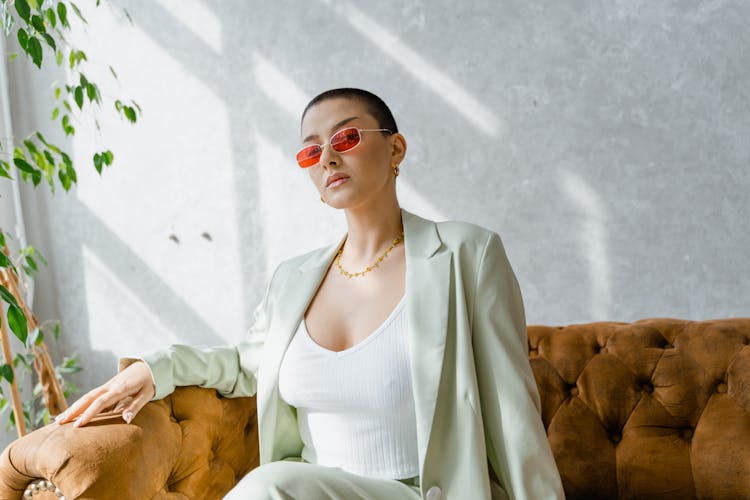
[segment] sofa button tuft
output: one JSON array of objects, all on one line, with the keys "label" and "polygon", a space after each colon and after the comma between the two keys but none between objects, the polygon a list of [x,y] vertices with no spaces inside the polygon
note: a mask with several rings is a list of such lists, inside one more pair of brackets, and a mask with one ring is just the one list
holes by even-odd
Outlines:
[{"label": "sofa button tuft", "polygon": [[683,438],[687,440],[691,439],[693,435],[693,430],[689,428],[684,428],[686,429],[682,429],[680,433]]},{"label": "sofa button tuft", "polygon": [[573,397],[578,395],[579,393],[579,389],[575,386],[570,389],[570,395],[573,396]]},{"label": "sofa button tuft", "polygon": [[621,441],[622,437],[620,434],[616,433],[615,433],[611,435],[611,439],[614,443],[618,443]]},{"label": "sofa button tuft", "polygon": [[718,384],[717,383],[716,390],[719,393],[726,393],[727,391],[727,384],[723,382],[722,382]]}]

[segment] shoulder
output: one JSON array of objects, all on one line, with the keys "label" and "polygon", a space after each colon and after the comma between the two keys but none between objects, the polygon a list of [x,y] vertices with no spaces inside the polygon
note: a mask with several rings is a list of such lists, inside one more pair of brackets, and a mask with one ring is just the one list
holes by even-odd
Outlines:
[{"label": "shoulder", "polygon": [[454,253],[464,257],[470,256],[479,260],[486,251],[488,247],[495,246],[499,243],[502,246],[500,237],[498,233],[488,228],[475,223],[461,220],[446,220],[448,221],[435,222],[436,229],[443,244]]},{"label": "shoulder", "polygon": [[470,222],[459,220],[449,220],[435,223],[439,234],[442,240],[447,244],[457,244],[470,242],[477,243],[486,243],[492,234],[497,234],[493,231],[483,226]]}]

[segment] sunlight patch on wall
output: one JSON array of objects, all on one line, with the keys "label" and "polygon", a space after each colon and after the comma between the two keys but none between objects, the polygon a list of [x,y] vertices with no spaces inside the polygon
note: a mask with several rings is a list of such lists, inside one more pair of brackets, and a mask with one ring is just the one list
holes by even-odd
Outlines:
[{"label": "sunlight patch on wall", "polygon": [[302,111],[311,98],[306,95],[298,86],[285,75],[270,61],[254,50],[253,57],[255,82],[258,88],[269,98],[294,119],[296,125],[301,116]]},{"label": "sunlight patch on wall", "polygon": [[567,170],[560,170],[562,190],[571,202],[581,211],[582,217],[578,225],[579,236],[577,240],[584,248],[583,256],[588,262],[589,282],[592,320],[604,320],[610,317],[611,311],[611,288],[610,265],[606,242],[607,236],[605,207],[598,193],[583,179],[577,174]]},{"label": "sunlight patch on wall", "polygon": [[432,203],[422,196],[417,189],[416,189],[403,179],[401,174],[396,182],[397,194],[400,206],[411,212],[428,219],[436,221],[448,220],[447,216]]},{"label": "sunlight patch on wall", "polygon": [[434,92],[457,112],[470,122],[482,133],[493,138],[504,137],[507,126],[460,85],[412,49],[395,35],[357,8],[350,2],[331,0],[319,0],[331,7],[331,11],[343,17],[359,32],[398,63],[416,79]]}]

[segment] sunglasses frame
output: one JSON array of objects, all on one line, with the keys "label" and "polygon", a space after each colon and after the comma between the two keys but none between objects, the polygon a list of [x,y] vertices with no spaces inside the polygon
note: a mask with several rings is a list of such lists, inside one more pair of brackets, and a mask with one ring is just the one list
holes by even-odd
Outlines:
[{"label": "sunglasses frame", "polygon": [[342,132],[351,129],[355,129],[358,131],[359,141],[352,147],[343,151],[337,151],[334,149],[337,153],[343,153],[348,152],[356,148],[362,141],[362,132],[388,132],[389,134],[393,134],[392,130],[383,128],[379,129],[361,129],[358,127],[348,126],[350,127],[344,127],[333,133],[326,143],[322,144],[310,144],[299,149],[295,155],[295,160],[299,154],[306,149],[315,146],[319,146],[321,152],[316,163],[308,166],[303,166],[299,164],[299,160],[297,160],[298,165],[301,168],[309,168],[319,163],[319,159],[325,147],[331,144],[331,139]]}]

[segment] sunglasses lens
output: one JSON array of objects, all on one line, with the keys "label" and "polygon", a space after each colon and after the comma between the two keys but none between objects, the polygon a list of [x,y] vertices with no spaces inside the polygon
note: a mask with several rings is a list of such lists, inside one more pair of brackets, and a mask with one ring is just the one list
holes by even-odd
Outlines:
[{"label": "sunglasses lens", "polygon": [[354,148],[360,141],[360,136],[359,131],[355,128],[349,128],[337,132],[331,139],[331,145],[334,150],[338,152],[343,152]]},{"label": "sunglasses lens", "polygon": [[309,167],[317,163],[321,155],[321,149],[318,145],[315,145],[304,148],[297,153],[296,158],[298,163],[300,167],[304,168]]}]

